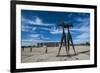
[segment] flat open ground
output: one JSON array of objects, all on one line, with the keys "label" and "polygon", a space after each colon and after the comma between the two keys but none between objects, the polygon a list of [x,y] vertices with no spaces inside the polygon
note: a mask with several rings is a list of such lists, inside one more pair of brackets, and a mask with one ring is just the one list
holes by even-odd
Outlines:
[{"label": "flat open ground", "polygon": [[60,52],[60,56],[57,56],[57,55],[59,48],[60,47],[47,47],[48,50],[46,55],[45,51],[45,47],[33,48],[32,47],[32,52],[30,52],[30,48],[25,48],[24,51],[22,49],[21,56],[21,61],[22,63],[37,62],[45,62],[49,61],[47,62],[54,61],[62,61],[77,60],[89,60],[90,58],[90,46],[75,46],[75,48],[77,55],[74,55],[74,53],[72,47],[70,47],[70,52],[71,56],[70,57],[66,56],[66,52],[65,47],[62,47],[61,51]]}]

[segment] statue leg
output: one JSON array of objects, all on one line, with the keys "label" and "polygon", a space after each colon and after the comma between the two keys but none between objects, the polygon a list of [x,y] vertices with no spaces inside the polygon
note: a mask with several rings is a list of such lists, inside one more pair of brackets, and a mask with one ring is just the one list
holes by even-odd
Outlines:
[{"label": "statue leg", "polygon": [[60,53],[63,42],[63,36],[62,36],[60,45],[58,53],[57,57]]},{"label": "statue leg", "polygon": [[69,33],[67,35],[67,40],[68,46],[67,44],[68,48],[68,55],[70,55],[69,51],[70,49],[70,44]]},{"label": "statue leg", "polygon": [[68,55],[70,55],[69,53],[70,47],[70,43],[68,38]]},{"label": "statue leg", "polygon": [[76,54],[75,47],[74,46],[71,34],[70,35],[70,40],[72,44],[72,47],[74,51],[75,56]]},{"label": "statue leg", "polygon": [[69,54],[68,51],[67,46],[66,37],[65,37],[64,41],[66,52],[67,56]]}]

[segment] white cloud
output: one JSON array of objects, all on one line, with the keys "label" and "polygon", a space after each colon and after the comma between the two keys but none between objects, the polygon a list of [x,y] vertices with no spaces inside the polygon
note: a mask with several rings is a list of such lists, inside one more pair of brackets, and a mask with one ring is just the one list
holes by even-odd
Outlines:
[{"label": "white cloud", "polygon": [[32,38],[39,38],[40,34],[30,34],[29,36]]},{"label": "white cloud", "polygon": [[87,39],[87,41],[85,40],[84,40],[77,39],[73,40],[74,44],[77,44],[89,42]]},{"label": "white cloud", "polygon": [[22,33],[23,31],[26,32],[34,32],[37,28],[38,27],[33,27],[25,25],[22,25],[21,29]]},{"label": "white cloud", "polygon": [[52,29],[46,28],[41,28],[39,29],[50,31]]},{"label": "white cloud", "polygon": [[78,28],[78,27],[70,29],[72,30],[70,31],[74,31],[85,32],[90,31],[90,28],[88,27],[83,27],[85,26]]},{"label": "white cloud", "polygon": [[36,17],[35,20],[33,20],[35,24],[38,24],[36,25],[40,24],[39,25],[42,24],[43,24],[42,19],[41,19],[38,17]]},{"label": "white cloud", "polygon": [[50,40],[52,38],[46,37],[43,36],[45,35],[41,35],[41,39],[45,40],[43,39],[47,40]]},{"label": "white cloud", "polygon": [[[50,31],[51,34],[62,34],[63,30],[60,28],[61,29],[56,28],[58,29],[54,28],[52,28]],[[68,32],[66,28],[65,31],[66,34]]]},{"label": "white cloud", "polygon": [[88,22],[90,21],[90,18],[80,18],[80,17],[75,20],[83,23],[86,22]]},{"label": "white cloud", "polygon": [[22,22],[22,25],[25,25],[23,23],[26,23],[30,24],[34,23],[34,22],[30,20],[25,18],[22,16],[21,20]]},{"label": "white cloud", "polygon": [[86,33],[82,33],[82,34],[77,36],[76,39],[84,40],[88,40],[90,36],[90,34],[85,32]]},{"label": "white cloud", "polygon": [[50,33],[53,34],[61,34],[62,32],[63,31],[56,29],[58,30],[51,30]]},{"label": "white cloud", "polygon": [[32,37],[31,39],[25,39],[23,40],[22,38],[22,42],[29,42],[33,41]]},{"label": "white cloud", "polygon": [[29,29],[22,28],[21,31],[28,32],[29,32]]},{"label": "white cloud", "polygon": [[21,27],[21,31],[26,31],[26,32],[30,31],[31,27],[22,25]]},{"label": "white cloud", "polygon": [[81,32],[81,34],[79,36],[78,34],[76,38],[75,36],[75,42],[80,42],[78,43],[82,42],[80,43],[84,42],[82,43],[89,41],[90,41],[90,29],[87,27],[80,27],[82,28],[77,30]]},{"label": "white cloud", "polygon": [[55,25],[53,24],[44,23],[41,18],[40,18],[36,16],[34,16],[33,19],[29,19],[22,17],[22,21],[23,23],[27,23],[29,25],[39,25],[48,26]]},{"label": "white cloud", "polygon": [[82,22],[79,24],[77,24],[81,26],[79,27],[75,27],[70,30],[75,31],[85,32],[90,31],[90,22],[89,24],[90,19],[89,18],[81,19],[83,18],[78,18],[75,20]]},{"label": "white cloud", "polygon": [[32,29],[34,32],[37,28],[38,27],[33,27]]}]

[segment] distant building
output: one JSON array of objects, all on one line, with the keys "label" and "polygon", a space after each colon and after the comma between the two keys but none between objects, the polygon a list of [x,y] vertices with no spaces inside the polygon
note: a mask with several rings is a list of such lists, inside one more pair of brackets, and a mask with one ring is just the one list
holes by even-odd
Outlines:
[{"label": "distant building", "polygon": [[37,47],[41,47],[45,46],[50,47],[55,47],[59,46],[60,42],[46,42],[44,43],[37,43]]}]

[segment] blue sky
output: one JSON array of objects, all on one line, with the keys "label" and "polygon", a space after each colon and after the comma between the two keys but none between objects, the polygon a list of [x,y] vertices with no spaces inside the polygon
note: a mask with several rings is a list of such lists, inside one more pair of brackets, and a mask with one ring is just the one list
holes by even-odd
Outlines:
[{"label": "blue sky", "polygon": [[[74,43],[82,43],[89,42],[90,40],[90,14],[88,13],[71,12],[58,12],[48,11],[44,11],[28,10],[21,10],[21,39],[22,45],[33,45],[40,42],[59,42],[61,38],[62,30],[62,29],[56,27],[61,21],[68,22],[70,21],[73,25],[74,27],[70,29]],[[67,34],[67,29],[65,31]]]}]

